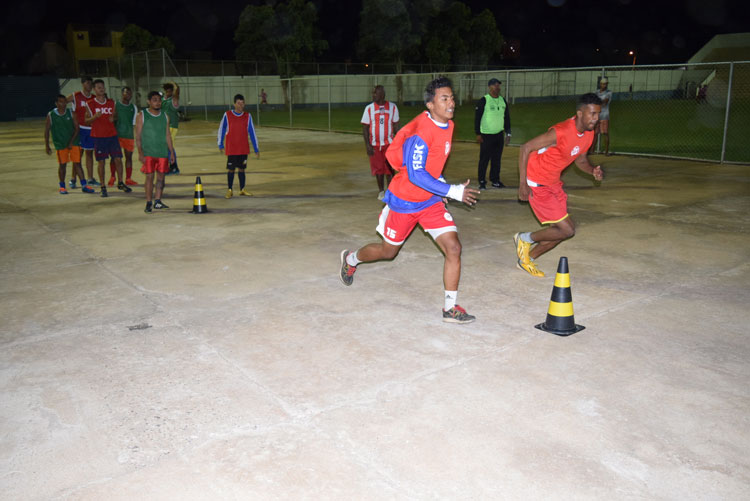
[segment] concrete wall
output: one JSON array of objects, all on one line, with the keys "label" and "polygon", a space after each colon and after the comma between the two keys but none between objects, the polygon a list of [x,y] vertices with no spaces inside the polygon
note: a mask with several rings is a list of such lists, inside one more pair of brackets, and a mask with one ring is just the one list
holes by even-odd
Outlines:
[{"label": "concrete wall", "polygon": [[[269,105],[285,107],[290,99],[295,106],[315,106],[364,104],[370,101],[372,87],[377,84],[384,84],[387,99],[412,103],[422,102],[424,85],[437,75],[431,74],[405,74],[401,75],[322,75],[283,80],[275,76],[221,76],[140,78],[137,84],[137,103],[142,105],[149,90],[159,90],[164,81],[175,80],[181,87],[181,102],[188,107],[213,109],[227,108],[237,93],[243,94],[248,105],[253,106],[259,102],[260,89],[265,89]],[[502,94],[512,102],[519,100],[541,100],[567,98],[596,90],[602,68],[527,70],[500,71],[446,74],[452,80],[459,105],[477,99],[486,93],[489,78],[499,78],[502,83]],[[654,68],[620,67],[603,71],[609,79],[609,88],[616,93],[633,93],[643,99],[658,99],[690,96],[686,91],[692,81],[690,77],[696,70],[682,67]],[[104,78],[112,96],[117,96],[122,85],[136,86],[134,82],[112,78]],[[61,81],[63,93],[67,95],[80,88],[78,80]],[[700,73],[711,70],[701,68]]]}]

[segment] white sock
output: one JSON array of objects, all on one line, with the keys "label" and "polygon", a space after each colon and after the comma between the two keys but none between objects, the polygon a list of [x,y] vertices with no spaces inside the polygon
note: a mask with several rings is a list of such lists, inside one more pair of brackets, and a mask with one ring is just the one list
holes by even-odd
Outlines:
[{"label": "white sock", "polygon": [[346,258],[346,262],[351,266],[355,267],[361,262],[357,257],[357,251],[348,254]]},{"label": "white sock", "polygon": [[534,243],[533,239],[531,237],[531,232],[524,232],[519,235],[519,238],[525,242],[530,243]]},{"label": "white sock", "polygon": [[449,291],[445,290],[445,298],[444,311],[448,311],[456,305],[457,295],[457,291]]}]

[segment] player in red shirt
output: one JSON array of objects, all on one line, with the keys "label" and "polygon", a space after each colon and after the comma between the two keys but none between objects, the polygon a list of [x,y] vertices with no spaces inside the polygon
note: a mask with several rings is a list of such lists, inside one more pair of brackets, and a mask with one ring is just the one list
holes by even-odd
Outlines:
[{"label": "player in red shirt", "polygon": [[383,200],[385,186],[390,183],[393,172],[386,160],[386,150],[393,140],[393,135],[398,131],[399,113],[396,104],[385,100],[385,91],[383,85],[376,85],[372,91],[373,102],[366,106],[361,121],[363,128],[363,134],[372,174],[376,179],[379,191],[378,199]]},{"label": "player in red shirt", "polygon": [[520,200],[524,201],[528,200],[535,215],[541,224],[550,226],[535,232],[516,233],[514,237],[518,259],[517,266],[533,276],[543,277],[544,273],[536,267],[535,259],[575,234],[575,224],[567,211],[567,195],[563,189],[563,184],[560,178],[562,171],[574,162],[579,169],[593,176],[598,182],[603,179],[603,172],[600,166],[594,167],[587,158],[587,152],[594,139],[594,130],[597,124],[601,107],[601,101],[593,92],[581,96],[578,101],[576,115],[552,127],[545,133],[532,139],[521,146],[519,157],[519,170],[520,182],[518,195]]},{"label": "player in red shirt", "polygon": [[[72,104],[72,108],[79,126],[79,135],[81,148],[84,152],[86,160],[86,172],[88,176],[88,185],[94,186],[98,185],[93,176],[93,140],[90,135],[91,131],[91,127],[85,123],[86,113],[86,108],[85,103],[93,97],[92,89],[93,87],[93,80],[91,76],[83,76],[81,79],[82,90],[75,92],[67,97],[67,102]],[[70,183],[70,188],[76,188],[75,184],[76,174],[74,169]]]},{"label": "player in red shirt", "polygon": [[94,91],[95,97],[86,102],[86,124],[91,126],[91,135],[94,140],[94,147],[95,155],[98,165],[98,172],[101,184],[101,197],[108,197],[105,178],[105,161],[109,156],[114,160],[118,179],[117,188],[127,193],[133,190],[123,182],[122,151],[120,147],[114,122],[116,118],[116,110],[114,100],[106,96],[106,90],[103,80],[97,79],[94,83]]},{"label": "player in red shirt", "polygon": [[234,98],[234,109],[225,113],[220,124],[217,140],[219,151],[225,151],[227,158],[227,176],[228,188],[225,198],[230,199],[233,195],[233,186],[235,169],[239,169],[239,178],[240,196],[253,196],[250,192],[245,189],[246,178],[245,171],[247,164],[247,159],[250,149],[248,138],[251,139],[256,158],[260,158],[257,138],[251,116],[244,110],[245,106],[244,96],[237,94]]},{"label": "player in red shirt", "polygon": [[425,104],[429,111],[419,115],[399,131],[387,151],[386,156],[391,166],[397,171],[385,194],[384,200],[386,204],[381,213],[377,229],[384,241],[369,244],[353,252],[344,249],[341,254],[340,278],[345,285],[351,285],[356,267],[360,263],[394,258],[417,223],[433,238],[445,256],[443,279],[445,288],[445,305],[443,311],[443,322],[466,323],[476,320],[456,303],[457,293],[461,269],[461,246],[454,221],[444,202],[446,197],[471,205],[475,203],[479,191],[468,187],[469,180],[462,184],[450,185],[443,180],[442,173],[451,148],[455,104],[450,80],[441,76],[429,83],[425,90]]}]

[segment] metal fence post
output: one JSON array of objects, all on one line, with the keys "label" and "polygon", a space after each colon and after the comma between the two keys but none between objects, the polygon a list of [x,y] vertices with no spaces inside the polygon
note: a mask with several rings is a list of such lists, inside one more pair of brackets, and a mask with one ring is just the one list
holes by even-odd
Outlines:
[{"label": "metal fence post", "polygon": [[292,111],[293,107],[292,84],[292,80],[290,77],[288,80],[288,85],[289,107],[289,127],[292,128],[293,124],[293,113]]},{"label": "metal fence post", "polygon": [[150,77],[150,66],[148,58],[148,52],[144,52],[145,61],[146,65],[147,83],[147,88],[151,90]]},{"label": "metal fence post", "polygon": [[190,95],[190,91],[189,68],[189,60],[185,60],[185,70],[187,93],[187,99],[188,103],[185,107],[185,114],[187,118],[189,111],[189,107],[191,104]]},{"label": "metal fence post", "polygon": [[330,133],[331,129],[331,79],[329,76],[328,81],[328,130]]},{"label": "metal fence post", "polygon": [[727,137],[730,113],[731,100],[733,77],[734,64],[735,63],[731,62],[729,71],[728,84],[725,117],[723,135],[720,163],[724,163],[725,159]]}]

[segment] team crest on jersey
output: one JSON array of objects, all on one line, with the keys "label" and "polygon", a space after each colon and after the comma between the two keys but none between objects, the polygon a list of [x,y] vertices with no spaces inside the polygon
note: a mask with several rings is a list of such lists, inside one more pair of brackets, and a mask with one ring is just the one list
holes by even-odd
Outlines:
[{"label": "team crest on jersey", "polygon": [[573,156],[577,155],[580,151],[580,149],[578,145],[576,145],[571,151],[570,155]]},{"label": "team crest on jersey", "polygon": [[446,141],[445,146],[445,155],[449,155],[448,154],[450,150],[450,142],[448,141]]},{"label": "team crest on jersey", "polygon": [[452,215],[450,213],[446,212],[444,214],[444,219],[448,221],[453,221]]}]

